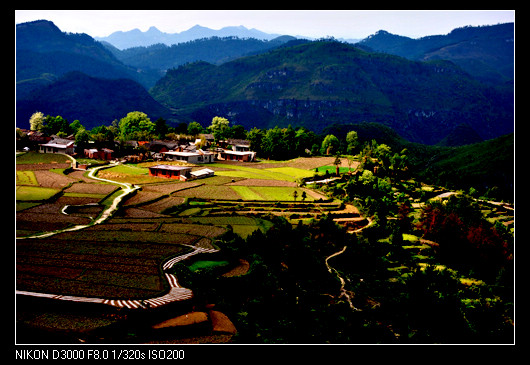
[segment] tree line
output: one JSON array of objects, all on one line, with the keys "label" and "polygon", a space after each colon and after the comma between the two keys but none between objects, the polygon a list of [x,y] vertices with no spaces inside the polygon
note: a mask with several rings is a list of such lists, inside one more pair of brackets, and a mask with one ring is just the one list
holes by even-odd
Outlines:
[{"label": "tree line", "polygon": [[188,123],[180,123],[173,127],[168,125],[167,121],[162,117],[153,122],[145,113],[138,111],[132,111],[119,120],[115,120],[109,125],[100,125],[87,130],[79,120],[75,120],[71,123],[61,116],[46,116],[41,112],[35,112],[30,119],[30,127],[32,131],[38,131],[48,135],[56,135],[60,137],[74,136],[77,146],[86,145],[90,140],[100,144],[108,144],[117,141],[138,140],[145,141],[157,139],[166,140],[179,140],[184,136],[197,138],[204,134],[212,134],[214,139],[214,145],[222,140],[231,139],[241,139],[250,141],[250,149],[256,152],[258,156],[265,159],[282,160],[290,159],[301,156],[352,154],[356,152],[359,145],[357,134],[354,130],[347,133],[345,140],[340,140],[334,134],[320,135],[304,127],[294,128],[290,125],[282,128],[278,126],[267,129],[263,129],[255,127],[247,131],[242,125],[234,124],[224,117],[215,116],[208,127],[204,128],[201,124],[195,121]]}]

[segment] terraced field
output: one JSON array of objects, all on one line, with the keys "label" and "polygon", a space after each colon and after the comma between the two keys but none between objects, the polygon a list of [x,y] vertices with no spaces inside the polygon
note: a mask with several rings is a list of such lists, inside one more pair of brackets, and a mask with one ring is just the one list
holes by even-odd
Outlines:
[{"label": "terraced field", "polygon": [[[160,266],[170,258],[184,257],[194,249],[213,250],[212,242],[230,228],[244,239],[257,230],[264,232],[270,228],[270,222],[262,218],[269,214],[314,217],[322,213],[339,209],[339,205],[318,192],[299,186],[299,179],[314,176],[313,168],[331,163],[330,158],[317,158],[275,163],[234,164],[228,163],[207,165],[215,171],[215,176],[195,181],[184,182],[148,176],[147,166],[131,164],[114,166],[98,172],[98,177],[114,181],[138,184],[142,188],[122,202],[121,209],[105,222],[76,231],[59,233],[47,238],[19,239],[16,246],[17,290],[22,292],[45,293],[78,298],[100,298],[116,303],[124,303],[131,298],[142,299],[163,295],[177,284],[176,278],[168,278]],[[79,171],[64,170],[67,166],[63,156],[43,156],[39,154],[20,155],[22,164],[17,166],[17,235],[21,237],[39,232],[53,231],[75,225],[86,225],[93,221],[120,191],[117,185],[97,182]]]},{"label": "terraced field", "polygon": [[196,224],[145,222],[132,223],[126,222],[96,225],[81,231],[61,233],[49,238],[17,240],[16,252],[17,266],[17,290],[75,296],[114,299],[139,298],[148,298],[164,294],[169,288],[166,278],[161,269],[161,263],[171,257],[182,255],[193,250],[195,243],[204,247],[210,245],[211,239],[223,233],[224,229],[217,227],[206,228]]}]

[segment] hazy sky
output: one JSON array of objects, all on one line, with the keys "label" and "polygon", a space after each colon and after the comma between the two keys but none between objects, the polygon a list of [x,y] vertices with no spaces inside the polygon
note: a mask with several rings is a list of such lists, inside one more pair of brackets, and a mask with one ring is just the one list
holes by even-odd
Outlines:
[{"label": "hazy sky", "polygon": [[151,26],[155,26],[160,30],[167,33],[175,33],[184,31],[198,24],[215,30],[227,26],[237,26],[242,25],[248,28],[255,28],[268,33],[299,35],[316,38],[330,36],[337,38],[363,38],[382,29],[395,34],[416,38],[428,35],[446,34],[455,28],[467,25],[489,25],[515,21],[515,10],[500,11],[494,10],[480,11],[460,11],[360,10],[182,10],[15,10],[15,24],[40,19],[52,20],[62,31],[76,33],[86,33],[94,37],[103,37],[119,30],[126,31],[136,28],[145,31]]}]

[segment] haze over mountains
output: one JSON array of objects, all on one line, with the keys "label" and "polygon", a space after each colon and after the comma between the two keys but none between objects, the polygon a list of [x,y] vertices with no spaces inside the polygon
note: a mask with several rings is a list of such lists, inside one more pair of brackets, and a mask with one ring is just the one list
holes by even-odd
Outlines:
[{"label": "haze over mountains", "polygon": [[248,29],[243,26],[234,26],[226,27],[216,30],[198,25],[196,25],[185,31],[178,33],[168,33],[162,32],[152,25],[147,31],[143,32],[139,29],[135,29],[128,31],[118,31],[113,33],[106,37],[95,37],[96,40],[110,43],[115,47],[121,50],[134,47],[144,46],[148,46],[161,43],[169,46],[197,39],[215,37],[226,37],[253,38],[261,40],[271,40],[281,35],[277,34],[270,34],[254,29]]},{"label": "haze over mountains", "polygon": [[[269,35],[242,27],[226,27],[226,31],[240,30],[242,35],[226,37],[219,33],[208,36],[204,27],[194,27],[187,31],[171,35],[152,27],[147,32],[135,31],[113,33],[115,39],[136,33],[150,37],[159,44],[125,49],[97,41],[85,34],[64,33],[51,22],[45,20],[20,24],[16,26],[17,126],[27,128],[30,115],[38,110],[46,114],[62,116],[70,121],[78,119],[88,128],[122,118],[127,111],[142,110],[154,120],[163,116],[170,124],[195,120],[207,126],[214,115],[219,115],[248,128],[290,124],[294,126],[303,125],[320,132],[333,123],[379,122],[391,127],[409,140],[431,144],[439,142],[455,131],[476,132],[482,140],[513,132],[513,23],[498,26],[460,28],[444,36],[425,37],[415,40],[381,31],[354,45],[333,41],[309,41],[287,36]],[[170,36],[191,37],[180,43],[168,46]],[[192,40],[192,30],[201,38]]]}]

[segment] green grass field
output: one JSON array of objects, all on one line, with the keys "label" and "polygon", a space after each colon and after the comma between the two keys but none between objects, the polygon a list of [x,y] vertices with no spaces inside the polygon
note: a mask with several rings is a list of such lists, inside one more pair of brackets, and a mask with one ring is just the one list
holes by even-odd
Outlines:
[{"label": "green grass field", "polygon": [[16,171],[16,185],[28,185],[37,186],[39,185],[37,181],[36,177],[33,171],[29,170],[19,170],[21,171]]},{"label": "green grass field", "polygon": [[[299,188],[291,187],[256,186],[229,186],[235,191],[245,200],[256,200],[279,201],[302,201],[302,196],[303,190]],[[314,200],[308,193],[305,200],[306,201],[310,201]],[[295,200],[294,194],[295,190],[297,192],[297,196]]]},{"label": "green grass field", "polygon": [[226,171],[216,171],[216,174],[222,176],[237,177],[253,179],[263,179],[272,180],[289,181],[293,182],[300,178],[313,176],[313,172],[307,170],[291,167],[286,167],[268,168],[262,169],[237,165],[221,164],[217,163],[209,166],[214,168],[217,167],[231,169]]},{"label": "green grass field", "polygon": [[203,269],[208,268],[212,268],[221,267],[229,265],[229,261],[217,261],[201,260],[195,262],[189,266],[189,269],[194,272]]},{"label": "green grass field", "polygon": [[123,164],[98,171],[98,177],[120,182],[125,182],[133,184],[142,184],[158,182],[175,182],[175,179],[168,179],[157,177],[149,176],[149,171],[147,167],[143,167],[131,164]]},{"label": "green grass field", "polygon": [[127,164],[123,164],[121,165],[116,166],[103,170],[103,171],[107,172],[111,172],[120,174],[135,175],[148,175],[149,171],[148,168],[135,165]]},{"label": "green grass field", "polygon": [[[324,166],[318,167],[318,173],[320,174],[324,174],[327,172],[330,174],[335,174],[336,172],[336,166],[332,165],[326,165],[328,166]],[[346,173],[350,171],[351,170],[352,172],[355,171],[355,168],[343,167],[339,167],[339,173]]]},{"label": "green grass field", "polygon": [[64,155],[58,154],[47,153],[31,152],[26,153],[22,154],[16,156],[16,164],[33,164],[46,163],[44,164],[53,163],[69,163],[71,162],[70,158]]},{"label": "green grass field", "polygon": [[264,197],[253,190],[253,187],[245,186],[230,186],[231,190],[232,189],[238,194],[245,200],[265,200],[265,198]]},{"label": "green grass field", "polygon": [[16,201],[35,201],[46,200],[50,198],[59,192],[59,190],[34,186],[16,186]]}]

